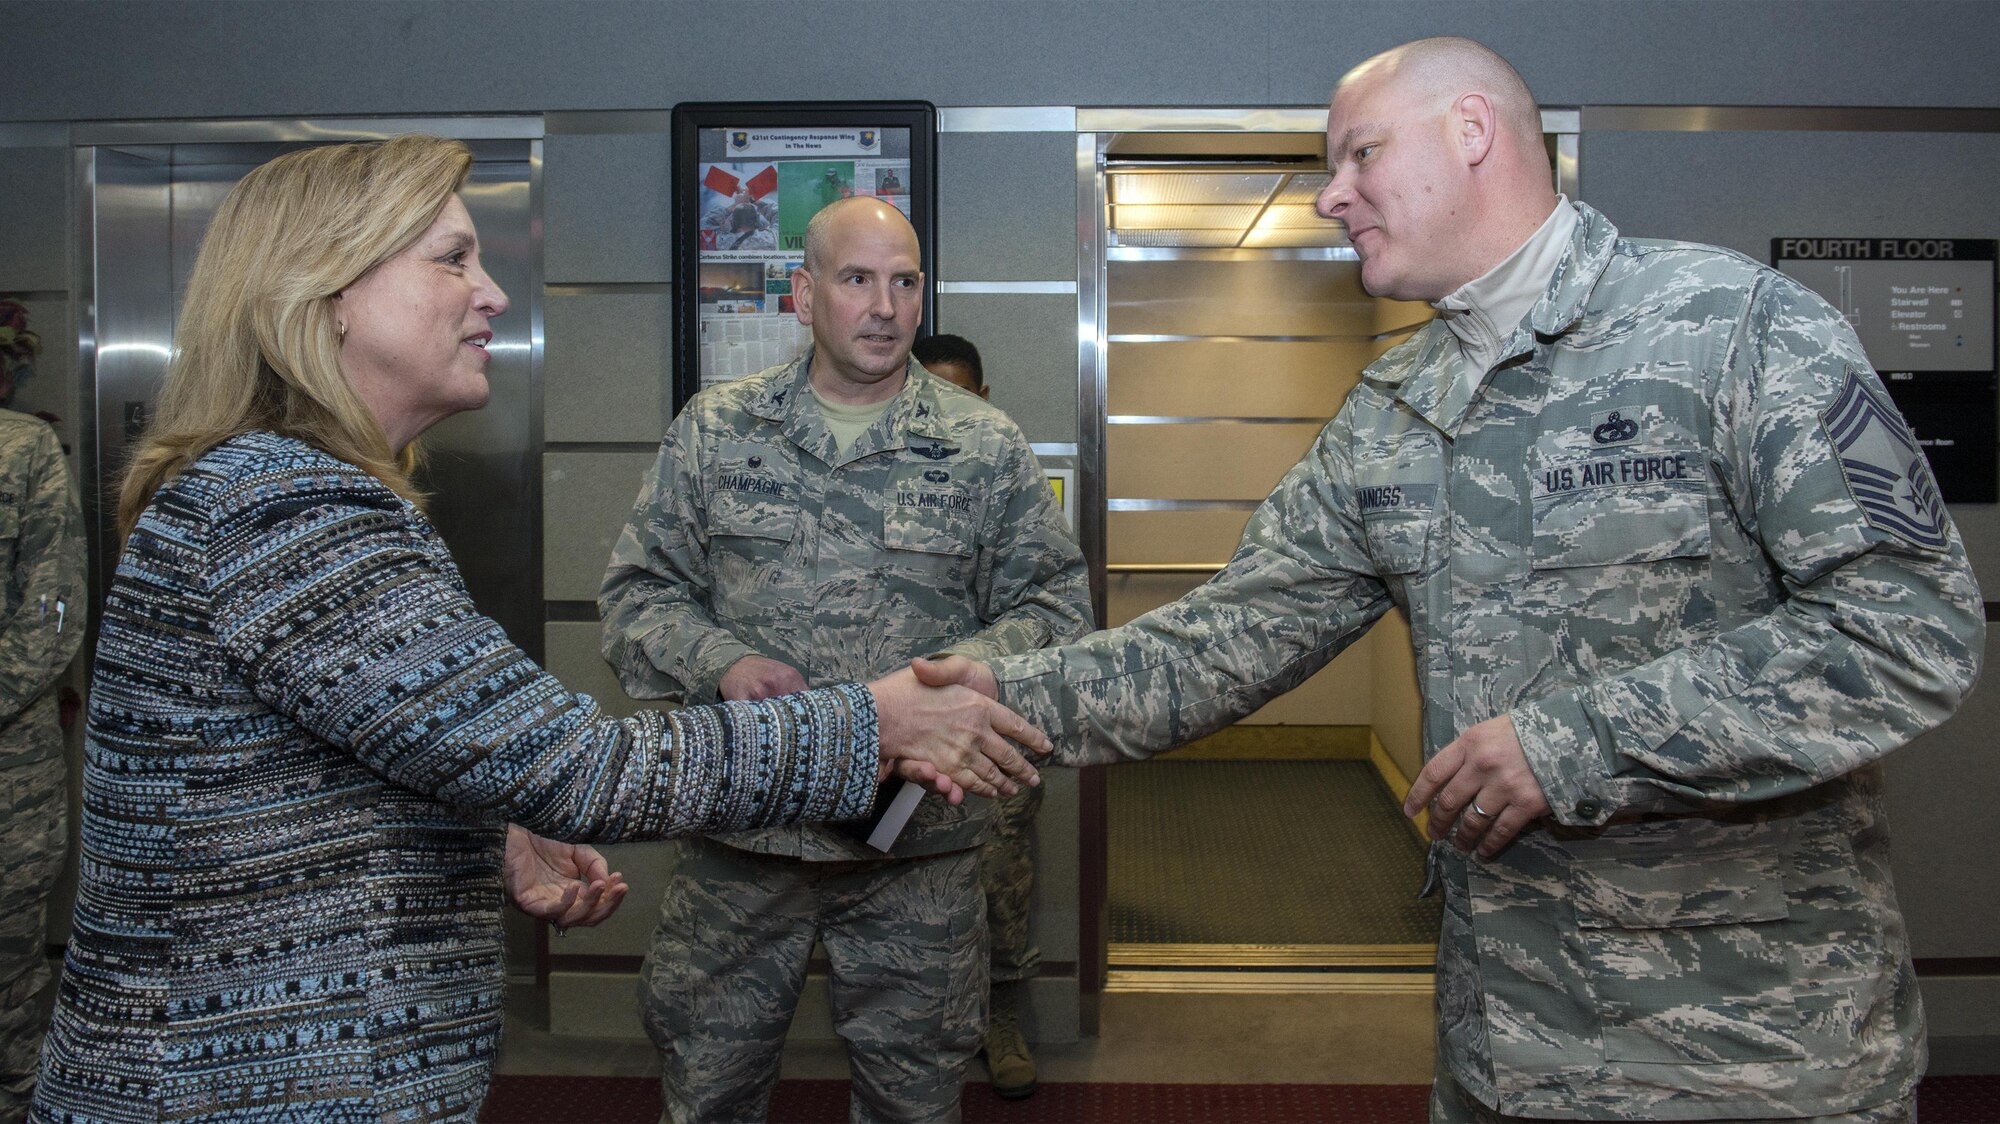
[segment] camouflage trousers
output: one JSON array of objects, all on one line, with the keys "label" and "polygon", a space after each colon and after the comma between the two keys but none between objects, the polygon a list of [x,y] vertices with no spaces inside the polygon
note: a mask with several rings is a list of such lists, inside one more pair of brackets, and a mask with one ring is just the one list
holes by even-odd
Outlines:
[{"label": "camouflage trousers", "polygon": [[0,767],[0,938],[0,1124],[25,1120],[34,1085],[40,1048],[46,1027],[41,997],[51,977],[46,958],[47,901],[62,868],[66,841],[65,761],[59,756],[24,765]]},{"label": "camouflage trousers", "polygon": [[[1430,1124],[1568,1124],[1550,1118],[1503,1115],[1487,1107],[1463,1089],[1440,1059],[1436,1065],[1430,1104]],[[1808,1117],[1765,1118],[1768,1124],[1917,1124],[1915,1097],[1905,1098],[1847,1113]],[[1735,1121],[1704,1121],[1700,1124],[1762,1124],[1739,1119]]]},{"label": "camouflage trousers", "polygon": [[744,851],[705,839],[687,839],[667,888],[639,987],[642,1020],[662,1056],[663,1120],[683,1124],[764,1120],[775,1085],[785,1036],[800,999],[815,941],[823,941],[828,955],[834,1027],[845,1041],[853,1080],[849,1114],[854,1121],[957,1121],[965,1070],[980,1041],[985,1017],[987,953],[975,849],[907,859],[817,863]]},{"label": "camouflage trousers", "polygon": [[1016,795],[999,800],[990,820],[988,838],[979,851],[979,880],[984,894],[990,945],[990,979],[995,984],[1031,979],[1038,971],[1040,951],[1031,944],[1029,934],[1034,871],[1033,822],[1043,802],[1043,787],[1023,787]]}]

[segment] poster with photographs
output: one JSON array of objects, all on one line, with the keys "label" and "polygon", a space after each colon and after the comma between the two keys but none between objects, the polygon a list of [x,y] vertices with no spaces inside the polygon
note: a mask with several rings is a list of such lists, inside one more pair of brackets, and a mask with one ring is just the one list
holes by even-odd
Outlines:
[{"label": "poster with photographs", "polygon": [[827,128],[704,128],[699,131],[698,379],[701,387],[739,378],[798,357],[810,345],[810,330],[796,321],[792,274],[802,266],[806,227],[822,208],[843,198],[876,196],[910,216],[912,174],[908,128],[831,127]]}]

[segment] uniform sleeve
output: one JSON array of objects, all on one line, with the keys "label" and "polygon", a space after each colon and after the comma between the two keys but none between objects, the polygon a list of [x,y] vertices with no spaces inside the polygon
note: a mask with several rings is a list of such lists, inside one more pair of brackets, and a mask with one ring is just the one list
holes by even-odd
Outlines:
[{"label": "uniform sleeve", "polygon": [[996,468],[994,484],[1006,502],[990,505],[979,542],[974,591],[982,629],[952,644],[947,651],[983,661],[1075,640],[1090,631],[1093,623],[1087,567],[1025,439],[1009,424],[1003,454]]},{"label": "uniform sleeve", "polygon": [[1976,679],[1984,641],[1983,605],[1962,544],[1941,503],[1922,457],[1844,321],[1813,294],[1782,276],[1767,274],[1751,294],[1747,314],[1719,364],[1724,382],[1715,399],[1712,458],[1734,517],[1763,549],[1782,594],[1774,611],[1748,621],[1726,622],[1713,640],[1540,700],[1511,712],[1523,747],[1559,821],[1589,826],[1621,813],[1682,810],[1762,801],[1802,791],[1869,763],[1945,720]]},{"label": "uniform sleeve", "polygon": [[80,516],[56,436],[48,427],[37,424],[33,436],[19,448],[21,462],[16,497],[19,527],[14,570],[7,578],[20,595],[18,606],[0,631],[0,728],[11,724],[56,682],[77,652],[85,631],[84,545]]},{"label": "uniform sleeve", "polygon": [[865,688],[845,685],[758,703],[733,703],[612,720],[587,696],[573,695],[508,641],[498,625],[478,612],[430,551],[434,544],[385,489],[317,479],[232,494],[213,516],[214,540],[207,563],[213,619],[231,669],[261,701],[395,782],[456,806],[489,811],[547,837],[570,840],[637,840],[854,817],[865,813],[874,793],[878,748],[873,698]]},{"label": "uniform sleeve", "polygon": [[1224,570],[1185,597],[1114,629],[1091,634],[1078,643],[992,662],[1003,702],[1043,729],[1055,743],[1058,764],[1081,765],[1150,756],[1220,729],[1302,682],[1333,659],[1390,608],[1391,600],[1366,553],[1338,418],[1253,515],[1235,555]]},{"label": "uniform sleeve", "polygon": [[699,433],[692,409],[684,409],[663,441],[657,462],[643,484],[631,517],[616,543],[597,601],[603,625],[602,653],[615,669],[628,694],[636,698],[702,703],[718,701],[720,679],[732,664],[754,651],[716,621],[709,611],[712,577],[707,564],[707,521],[698,463]]}]

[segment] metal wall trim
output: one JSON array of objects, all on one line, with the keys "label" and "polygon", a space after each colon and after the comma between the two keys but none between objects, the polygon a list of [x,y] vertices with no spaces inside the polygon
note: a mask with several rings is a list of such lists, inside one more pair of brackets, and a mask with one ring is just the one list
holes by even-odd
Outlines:
[{"label": "metal wall trim", "polygon": [[1234,499],[1212,500],[1132,498],[1114,498],[1105,501],[1107,510],[1133,512],[1253,510],[1263,503],[1264,499]]},{"label": "metal wall trim", "polygon": [[[1326,106],[1310,107],[1157,108],[1153,107],[1095,108],[1078,109],[1075,114],[1076,128],[1081,131],[1130,132],[1273,132],[1324,133],[1328,114]],[[1556,134],[1579,132],[1579,108],[1542,108],[1542,132]]]},{"label": "metal wall trim", "polygon": [[556,296],[579,296],[617,294],[671,295],[674,285],[666,282],[572,282],[543,285],[544,294]]},{"label": "metal wall trim", "polygon": [[941,281],[936,284],[939,295],[954,294],[1009,295],[1069,295],[1079,292],[1076,281],[1058,280],[1041,280],[1037,281]]},{"label": "metal wall trim", "polygon": [[1326,130],[1326,107],[1235,107],[1201,108],[1115,107],[1078,109],[1076,117],[1078,130],[1085,132],[1258,132],[1322,133]]},{"label": "metal wall trim", "polygon": [[1955,107],[1704,106],[1634,105],[1583,106],[1580,117],[1583,131],[1667,131],[1672,132],[1773,131],[1931,132],[2000,133],[2000,109]]},{"label": "metal wall trim", "polygon": [[1132,426],[1214,424],[1300,424],[1323,425],[1330,421],[1328,417],[1231,416],[1168,416],[1146,415],[1111,415],[1106,418],[1107,424]]},{"label": "metal wall trim", "polygon": [[32,148],[69,147],[71,143],[71,126],[66,122],[10,122],[0,124],[0,148]]},{"label": "metal wall trim", "polygon": [[1119,262],[1182,261],[1256,262],[1281,261],[1359,261],[1358,254],[1351,246],[1281,248],[1113,247],[1106,250],[1107,260]]},{"label": "metal wall trim", "polygon": [[1575,131],[1556,135],[1556,151],[1554,165],[1557,191],[1572,201],[1581,199],[1579,136]]},{"label": "metal wall trim", "polygon": [[1076,457],[1078,453],[1078,444],[1071,442],[1035,442],[1030,444],[1031,451],[1038,456],[1049,456]]},{"label": "metal wall trim", "polygon": [[1378,342],[1415,332],[1431,321],[1425,321],[1376,334],[1336,335],[1188,335],[1166,334],[1126,334],[1107,336],[1108,342],[1113,344],[1136,343],[1224,342],[1231,343],[1262,342],[1342,342],[1361,341]]},{"label": "metal wall trim", "polygon": [[322,118],[78,122],[71,127],[71,141],[80,147],[142,144],[319,143],[380,139],[404,133],[425,133],[460,140],[540,139],[545,133],[541,116],[465,116],[439,117],[344,117]]},{"label": "metal wall trim", "polygon": [[1077,132],[1078,110],[1072,106],[976,106],[972,107],[938,107],[938,132],[943,133],[1008,132]]},{"label": "metal wall trim", "polygon": [[671,131],[672,109],[652,110],[582,111],[555,111],[542,114],[547,135],[586,135],[666,133]]}]

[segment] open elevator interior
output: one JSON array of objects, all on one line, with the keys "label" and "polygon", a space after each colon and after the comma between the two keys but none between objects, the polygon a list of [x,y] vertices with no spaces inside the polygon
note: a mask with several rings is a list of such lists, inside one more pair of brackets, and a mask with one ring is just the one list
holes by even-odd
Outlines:
[{"label": "open elevator interior", "polygon": [[[1361,289],[1358,261],[1339,226],[1316,215],[1313,202],[1328,180],[1322,138],[1314,133],[1234,134],[1137,132],[1113,136],[1101,147],[1104,532],[1107,625],[1116,626],[1193,589],[1228,561],[1253,510],[1305,453],[1370,362],[1430,319],[1428,306],[1372,298]],[[1427,970],[1434,957],[1438,904],[1417,898],[1425,847],[1398,804],[1421,761],[1419,706],[1408,628],[1392,613],[1313,678],[1235,725],[1165,757],[1108,771],[1106,805],[1107,963],[1114,988],[1122,978],[1155,989],[1176,973],[1235,971]]]}]

